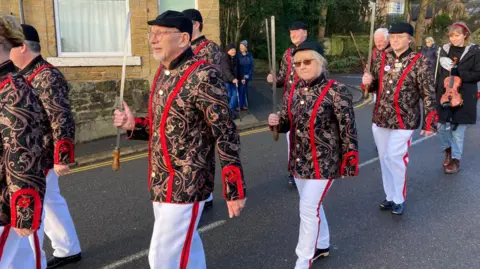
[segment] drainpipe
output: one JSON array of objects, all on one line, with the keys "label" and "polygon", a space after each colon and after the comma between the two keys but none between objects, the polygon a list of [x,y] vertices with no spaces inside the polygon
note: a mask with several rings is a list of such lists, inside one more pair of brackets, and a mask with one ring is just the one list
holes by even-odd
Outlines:
[{"label": "drainpipe", "polygon": [[24,15],[23,4],[23,0],[19,0],[19,7],[20,15],[21,23],[24,24],[25,22]]}]

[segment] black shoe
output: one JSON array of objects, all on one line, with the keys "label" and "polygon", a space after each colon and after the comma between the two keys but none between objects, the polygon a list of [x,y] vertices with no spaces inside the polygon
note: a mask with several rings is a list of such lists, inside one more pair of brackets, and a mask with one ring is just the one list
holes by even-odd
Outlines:
[{"label": "black shoe", "polygon": [[393,201],[389,201],[385,200],[379,205],[381,210],[388,210],[392,209],[394,205]]},{"label": "black shoe", "polygon": [[213,200],[205,202],[204,209],[205,210],[213,207]]},{"label": "black shoe", "polygon": [[295,180],[293,176],[291,175],[290,174],[288,181],[289,184],[293,186],[296,186]]},{"label": "black shoe", "polygon": [[316,252],[315,250],[314,256],[312,260],[313,261],[317,260],[317,259],[329,256],[329,248],[325,248],[327,249],[316,249]]},{"label": "black shoe", "polygon": [[58,268],[68,264],[75,263],[81,260],[81,253],[78,253],[78,254],[66,257],[61,258],[53,256],[52,258],[47,261],[47,269],[49,269]]},{"label": "black shoe", "polygon": [[400,204],[394,204],[392,212],[392,214],[397,215],[402,215],[404,211],[404,203]]}]

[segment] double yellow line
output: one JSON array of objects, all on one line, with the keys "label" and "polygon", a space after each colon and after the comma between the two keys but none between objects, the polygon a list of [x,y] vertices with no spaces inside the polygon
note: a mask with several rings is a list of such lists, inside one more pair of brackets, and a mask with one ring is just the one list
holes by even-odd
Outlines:
[{"label": "double yellow line", "polygon": [[[72,169],[70,173],[70,174],[75,173],[77,173],[94,169],[107,166],[111,166],[113,161],[109,160],[111,161],[106,161],[89,165]],[[131,161],[147,157],[149,153],[143,153],[139,154],[125,157],[122,157],[121,160],[123,162]],[[264,132],[269,130],[269,127],[264,127],[266,128],[262,128],[245,131],[240,133],[240,136],[245,136],[259,133]],[[368,104],[371,104],[373,100],[372,95],[369,95],[369,96],[366,100],[359,104],[354,107],[356,109],[360,108]]]}]

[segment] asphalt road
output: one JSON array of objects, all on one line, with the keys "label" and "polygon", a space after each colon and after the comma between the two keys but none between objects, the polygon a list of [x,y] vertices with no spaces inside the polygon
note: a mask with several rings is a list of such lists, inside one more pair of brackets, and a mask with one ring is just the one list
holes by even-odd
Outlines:
[{"label": "asphalt road", "polygon": [[[411,268],[420,269],[466,269],[479,268],[480,235],[479,231],[480,215],[476,207],[480,202],[480,175],[478,170],[480,138],[480,125],[469,127],[466,134],[465,152],[461,164],[461,172],[456,175],[444,175],[441,165],[443,158],[437,137],[421,140],[411,147],[408,174],[408,189],[405,215],[399,217],[379,210],[378,205],[384,198],[379,165],[371,132],[371,117],[372,105],[355,110],[359,132],[360,160],[362,164],[358,178],[337,180],[327,196],[324,204],[331,232],[331,256],[314,264],[313,268],[398,269]],[[221,269],[285,269],[294,267],[299,222],[298,209],[298,195],[295,189],[286,184],[286,164],[287,154],[285,137],[281,136],[279,142],[274,142],[270,131],[241,136],[243,165],[247,182],[248,205],[239,219],[228,219],[225,203],[221,199],[220,174],[217,168],[217,187],[214,208],[204,212],[200,225],[202,231],[201,235],[206,252],[208,268]],[[145,157],[123,163],[120,172],[113,172],[110,166],[80,172],[61,178],[61,189],[69,204],[81,242],[84,259],[79,263],[64,268],[119,268],[130,269],[149,268],[146,253],[149,245],[153,222],[151,203],[148,199],[147,184],[147,165]],[[47,253],[51,253],[48,240],[45,245]],[[417,131],[413,141],[421,139]]]}]

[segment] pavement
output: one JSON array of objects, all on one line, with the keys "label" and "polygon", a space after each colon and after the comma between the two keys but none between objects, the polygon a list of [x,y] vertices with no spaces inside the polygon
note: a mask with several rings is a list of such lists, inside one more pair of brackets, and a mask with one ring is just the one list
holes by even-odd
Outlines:
[{"label": "pavement", "polygon": [[[465,148],[460,171],[457,175],[445,175],[441,166],[444,156],[437,136],[422,138],[415,132],[409,156],[410,161],[407,174],[407,198],[405,214],[399,217],[379,210],[378,205],[384,198],[380,169],[371,131],[371,116],[373,105],[369,104],[355,108],[356,123],[359,137],[360,170],[357,178],[336,180],[325,199],[324,205],[331,233],[331,256],[313,263],[312,269],[402,269],[406,268],[423,269],[479,269],[480,235],[479,230],[480,216],[475,208],[480,202],[480,174],[478,169],[480,140],[480,125],[469,126],[466,132]],[[203,213],[199,227],[205,250],[208,269],[290,269],[294,267],[296,257],[295,248],[298,238],[299,216],[297,191],[286,183],[287,148],[284,134],[276,143],[265,127],[241,132],[242,162],[246,179],[248,202],[240,218],[229,219],[221,191],[220,167],[217,166],[214,207]],[[89,165],[74,169],[73,173],[60,179],[60,188],[69,205],[81,243],[83,260],[64,269],[138,269],[148,268],[148,252],[153,222],[152,205],[148,198],[147,183],[147,162],[144,154],[137,154],[123,159],[120,171],[113,172],[108,162]],[[53,252],[47,239],[44,246],[48,256]]]},{"label": "pavement", "polygon": [[[249,111],[241,111],[240,118],[235,120],[236,125],[239,131],[244,131],[267,126],[267,121],[268,115],[272,112],[273,102],[273,97],[272,86],[266,82],[266,74],[258,74],[256,79],[252,80],[249,89]],[[116,145],[116,136],[108,137],[93,141],[75,144],[75,151],[77,166],[82,166],[106,160],[112,159],[112,152]],[[361,76],[357,74],[347,75],[331,75],[331,78],[347,85],[353,97],[353,103],[358,104],[366,101],[363,96],[358,86],[361,82]],[[128,140],[125,135],[121,135],[120,146],[121,157],[128,156],[134,154],[148,151],[148,145],[146,141],[136,141]],[[276,103],[280,108],[283,88],[277,88],[277,99]]]}]

